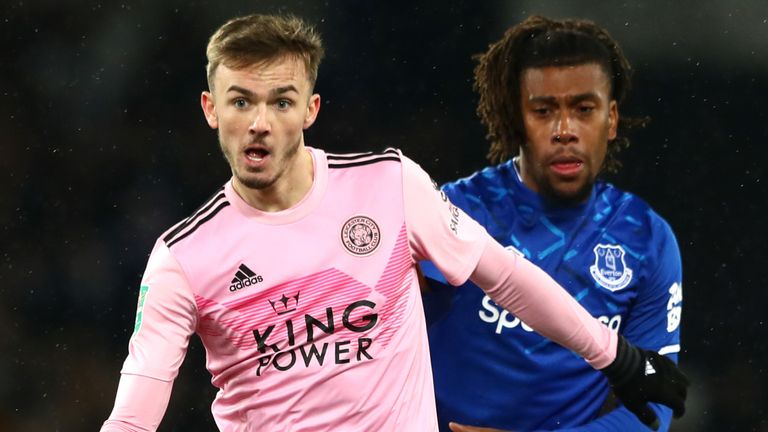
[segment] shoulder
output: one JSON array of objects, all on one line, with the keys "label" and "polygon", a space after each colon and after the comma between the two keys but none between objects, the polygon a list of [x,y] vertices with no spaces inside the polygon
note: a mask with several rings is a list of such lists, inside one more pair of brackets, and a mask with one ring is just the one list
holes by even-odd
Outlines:
[{"label": "shoulder", "polygon": [[492,206],[501,196],[506,195],[506,190],[514,185],[514,176],[517,175],[511,160],[501,164],[486,167],[467,176],[444,184],[442,189],[454,203],[465,209],[470,208]]},{"label": "shoulder", "polygon": [[508,179],[511,175],[516,175],[511,160],[501,164],[486,167],[469,175],[450,182],[445,183],[442,187],[447,193],[464,194],[487,190],[489,187],[507,185]]},{"label": "shoulder", "polygon": [[484,219],[485,213],[490,212],[507,214],[511,209],[506,199],[515,185],[515,176],[517,175],[511,160],[501,164],[486,167],[473,173],[468,176],[443,184],[441,188],[454,204],[460,207],[472,217],[478,220]]},{"label": "shoulder", "polygon": [[377,151],[361,153],[326,153],[327,175],[330,189],[337,193],[368,193],[379,194],[384,189],[395,188],[402,191],[403,174],[407,169],[407,165],[415,165],[414,163],[408,164],[407,159],[400,150],[393,148],[388,148],[381,151]]},{"label": "shoulder", "polygon": [[345,169],[369,166],[389,162],[401,162],[405,158],[400,150],[395,148],[388,148],[382,151],[358,153],[326,153],[326,157],[329,169]]},{"label": "shoulder", "polygon": [[647,242],[650,248],[674,238],[674,234],[671,226],[666,219],[653,209],[647,201],[632,192],[625,191],[609,183],[599,181],[596,185],[597,195],[595,219],[599,218],[601,214],[609,214],[615,212],[612,218],[616,226],[621,228],[624,233],[632,235]]},{"label": "shoulder", "polygon": [[160,238],[168,248],[188,239],[194,234],[198,232],[218,217],[221,217],[222,210],[229,206],[230,203],[225,193],[224,187],[221,187],[199,207],[187,217],[177,223],[162,234]]}]

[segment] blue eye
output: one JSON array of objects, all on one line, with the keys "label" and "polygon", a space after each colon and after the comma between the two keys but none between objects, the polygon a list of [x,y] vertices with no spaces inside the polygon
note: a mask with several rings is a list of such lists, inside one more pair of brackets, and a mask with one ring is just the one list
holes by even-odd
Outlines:
[{"label": "blue eye", "polygon": [[248,101],[242,98],[238,98],[234,100],[233,103],[237,108],[244,108],[248,106]]},{"label": "blue eye", "polygon": [[282,100],[277,101],[277,105],[278,109],[282,110],[286,110],[291,107],[292,103],[290,100],[284,99],[280,99]]}]

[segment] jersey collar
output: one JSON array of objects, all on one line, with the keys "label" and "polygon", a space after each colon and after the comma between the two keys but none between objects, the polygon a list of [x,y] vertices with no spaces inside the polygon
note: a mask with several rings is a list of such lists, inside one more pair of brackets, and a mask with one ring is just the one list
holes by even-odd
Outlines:
[{"label": "jersey collar", "polygon": [[325,194],[328,181],[328,169],[325,151],[307,146],[306,149],[311,153],[314,169],[314,176],[312,185],[305,197],[292,207],[278,212],[265,212],[251,206],[241,198],[233,188],[231,179],[225,184],[225,194],[228,200],[242,215],[259,223],[271,225],[281,225],[296,222],[309,214],[319,206]]}]

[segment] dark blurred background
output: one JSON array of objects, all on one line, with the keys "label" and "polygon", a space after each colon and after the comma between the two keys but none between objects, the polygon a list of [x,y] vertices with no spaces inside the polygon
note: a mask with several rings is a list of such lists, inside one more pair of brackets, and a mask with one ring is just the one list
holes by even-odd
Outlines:
[{"label": "dark blurred background", "polygon": [[[96,431],[110,412],[134,318],[139,281],[154,240],[160,233],[195,209],[230,176],[213,132],[208,129],[199,107],[199,94],[205,87],[205,45],[210,34],[229,17],[256,12],[291,12],[317,23],[328,47],[316,90],[324,97],[319,120],[306,135],[307,144],[333,151],[360,151],[399,146],[442,183],[483,167],[487,144],[474,111],[476,98],[471,89],[472,55],[482,51],[509,26],[534,13],[595,19],[618,39],[636,70],[634,92],[621,111],[626,115],[648,114],[654,119],[648,128],[633,135],[633,146],[623,153],[624,169],[610,180],[648,200],[675,228],[684,258],[683,369],[694,379],[687,415],[672,426],[674,431],[768,431],[767,231],[766,224],[768,130],[768,3],[764,0],[717,2],[691,1],[414,1],[118,1],[3,1],[0,18],[0,431]],[[194,338],[160,431],[214,431],[209,407],[215,393],[204,365],[204,350]]]}]

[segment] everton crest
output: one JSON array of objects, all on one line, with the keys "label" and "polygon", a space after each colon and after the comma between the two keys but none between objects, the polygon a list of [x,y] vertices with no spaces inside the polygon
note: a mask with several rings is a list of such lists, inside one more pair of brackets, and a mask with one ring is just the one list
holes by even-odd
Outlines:
[{"label": "everton crest", "polygon": [[625,288],[630,282],[632,278],[633,272],[626,264],[624,257],[626,253],[622,247],[618,245],[607,245],[599,244],[594,248],[595,262],[589,269],[592,276],[598,284],[611,291],[616,291]]}]

